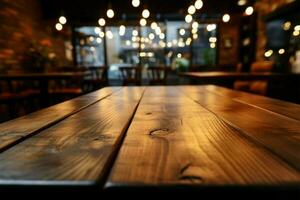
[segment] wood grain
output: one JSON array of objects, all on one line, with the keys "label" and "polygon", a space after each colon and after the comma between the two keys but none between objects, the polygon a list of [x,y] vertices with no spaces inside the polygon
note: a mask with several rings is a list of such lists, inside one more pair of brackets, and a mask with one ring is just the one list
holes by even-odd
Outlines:
[{"label": "wood grain", "polygon": [[73,99],[56,105],[36,112],[20,118],[4,123],[0,124],[0,152],[4,151],[5,149],[34,134],[45,128],[50,126],[58,122],[96,102],[104,98],[121,89],[120,87],[111,87],[88,94],[84,96]]},{"label": "wood grain", "polygon": [[47,129],[19,144],[0,154],[0,185],[22,185],[25,181],[27,185],[77,185],[81,186],[90,185],[94,185],[102,180],[113,156],[116,151],[135,111],[143,92],[144,88],[123,88],[122,90],[90,106],[71,116],[59,123]]},{"label": "wood grain", "polygon": [[[296,169],[300,170],[300,154],[296,152],[300,152],[300,121],[286,116],[290,114],[283,115],[273,112],[279,108],[271,109],[274,111],[270,112],[257,106],[254,106],[249,103],[234,101],[230,95],[219,95],[216,93],[206,90],[207,87],[182,87],[181,90],[202,106],[206,108],[230,124],[237,129],[243,132],[246,136],[263,145],[275,154],[279,156],[286,161]],[[244,101],[255,101],[250,94],[247,99],[244,95]],[[293,106],[297,109],[298,109],[298,106]],[[272,102],[269,103],[271,106]]]},{"label": "wood grain", "polygon": [[288,102],[270,98],[263,96],[248,93],[239,91],[232,90],[227,88],[210,85],[211,86],[205,86],[205,89],[209,90],[211,92],[231,98],[236,101],[239,101],[246,104],[266,110],[272,112],[286,116],[300,121],[300,105]]},{"label": "wood grain", "polygon": [[[261,144],[246,137],[243,132],[223,120],[184,94],[189,94],[191,89],[187,87],[148,87],[128,131],[105,186],[108,190],[113,188],[146,186],[150,187],[177,186],[205,186],[214,185],[221,186],[238,185],[243,186],[248,185],[280,185],[299,184],[300,178],[299,171],[271,152]],[[235,109],[235,113],[232,113],[233,117],[238,117],[240,110]],[[218,102],[226,109],[226,105],[219,97]],[[261,131],[261,135],[269,133]],[[208,95],[208,98],[214,97],[214,95]],[[205,100],[206,95],[202,94]]]}]

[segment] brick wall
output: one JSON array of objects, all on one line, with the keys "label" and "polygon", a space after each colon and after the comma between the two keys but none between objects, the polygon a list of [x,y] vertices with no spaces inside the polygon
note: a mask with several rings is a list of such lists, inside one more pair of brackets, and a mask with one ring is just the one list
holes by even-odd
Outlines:
[{"label": "brick wall", "polygon": [[41,44],[48,45],[50,50],[57,55],[57,59],[59,64],[65,62],[64,38],[54,30],[54,26],[55,22],[51,22],[43,21],[42,11],[40,4],[38,0],[19,0],[15,1],[11,0],[0,0],[0,68],[6,68],[15,67],[21,66],[21,59],[24,54],[28,49],[30,42],[35,41],[40,45]]},{"label": "brick wall", "polygon": [[257,27],[258,25],[257,39],[257,43],[256,60],[259,61],[265,60],[264,57],[265,49],[267,41],[266,35],[265,32],[265,24],[263,18],[266,15],[270,13],[279,7],[287,3],[291,2],[291,0],[259,0],[255,5],[255,9],[258,15],[258,22]]}]

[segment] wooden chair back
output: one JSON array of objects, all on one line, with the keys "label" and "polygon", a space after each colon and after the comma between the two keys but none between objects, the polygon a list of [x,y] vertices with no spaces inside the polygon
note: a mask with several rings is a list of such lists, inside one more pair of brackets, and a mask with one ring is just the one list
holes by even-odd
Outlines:
[{"label": "wooden chair back", "polygon": [[166,83],[169,69],[167,67],[161,66],[150,66],[152,67],[148,67],[148,71],[149,83],[151,85],[157,85],[155,84],[165,85]]},{"label": "wooden chair back", "polygon": [[139,85],[141,84],[141,67],[119,67],[120,73],[121,73],[121,77],[123,81],[123,85],[125,86],[130,84]]}]

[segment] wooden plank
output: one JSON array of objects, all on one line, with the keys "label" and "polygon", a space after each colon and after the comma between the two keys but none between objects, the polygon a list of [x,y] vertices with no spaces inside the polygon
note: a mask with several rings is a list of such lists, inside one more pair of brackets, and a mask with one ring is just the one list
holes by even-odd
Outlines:
[{"label": "wooden plank", "polygon": [[223,96],[229,97],[236,101],[240,101],[242,103],[249,104],[249,105],[257,107],[286,116],[300,121],[300,105],[288,102],[270,98],[244,92],[232,90],[231,89],[209,85],[211,86],[206,86],[205,89]]},{"label": "wooden plank", "polygon": [[0,186],[10,185],[17,186],[23,184],[37,186],[43,185],[66,186],[92,186],[99,182],[103,179],[111,161],[119,146],[123,136],[129,124],[142,95],[144,88],[123,88],[122,90],[86,108],[64,120],[0,154]]},{"label": "wooden plank", "polygon": [[[273,112],[269,112],[264,109],[237,101],[233,101],[230,95],[220,95],[206,90],[206,87],[183,87],[180,89],[202,106],[206,108],[222,119],[229,123],[248,137],[262,144],[272,152],[285,160],[296,169],[300,170],[300,147],[300,121]],[[249,95],[248,100],[252,99],[252,95]]]},{"label": "wooden plank", "polygon": [[[300,183],[300,173],[277,156],[270,152],[261,145],[245,137],[243,133],[228,124],[183,94],[180,90],[173,87],[152,87],[147,89],[125,138],[122,146],[105,185],[105,189],[110,191],[121,187],[130,188],[138,187],[151,188],[174,187],[185,186],[201,187],[212,186],[232,186],[267,185],[271,186]],[[184,87],[182,90],[189,91],[189,87]]]},{"label": "wooden plank", "polygon": [[104,98],[121,89],[120,87],[114,87],[110,88],[106,88],[65,102],[56,105],[33,113],[23,117],[0,124],[0,152],[1,152],[30,136],[38,132],[43,129],[48,127],[60,121],[86,107]]}]

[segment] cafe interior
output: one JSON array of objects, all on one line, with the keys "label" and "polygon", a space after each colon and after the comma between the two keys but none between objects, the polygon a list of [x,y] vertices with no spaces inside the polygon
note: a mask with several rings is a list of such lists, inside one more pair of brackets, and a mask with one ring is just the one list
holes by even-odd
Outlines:
[{"label": "cafe interior", "polygon": [[[84,0],[0,0],[0,188],[0,192],[8,188],[21,189],[27,184],[30,188],[52,186],[57,190],[63,185],[86,188],[91,185],[98,184],[98,190],[115,190],[133,187],[160,188],[184,185],[193,185],[192,191],[217,190],[226,186],[240,189],[250,185],[250,191],[265,191],[256,188],[269,186],[271,193],[278,198],[295,193],[299,198],[300,184],[300,28],[300,0]],[[150,141],[140,135],[149,131]],[[90,137],[96,137],[93,143],[88,143]]]}]

